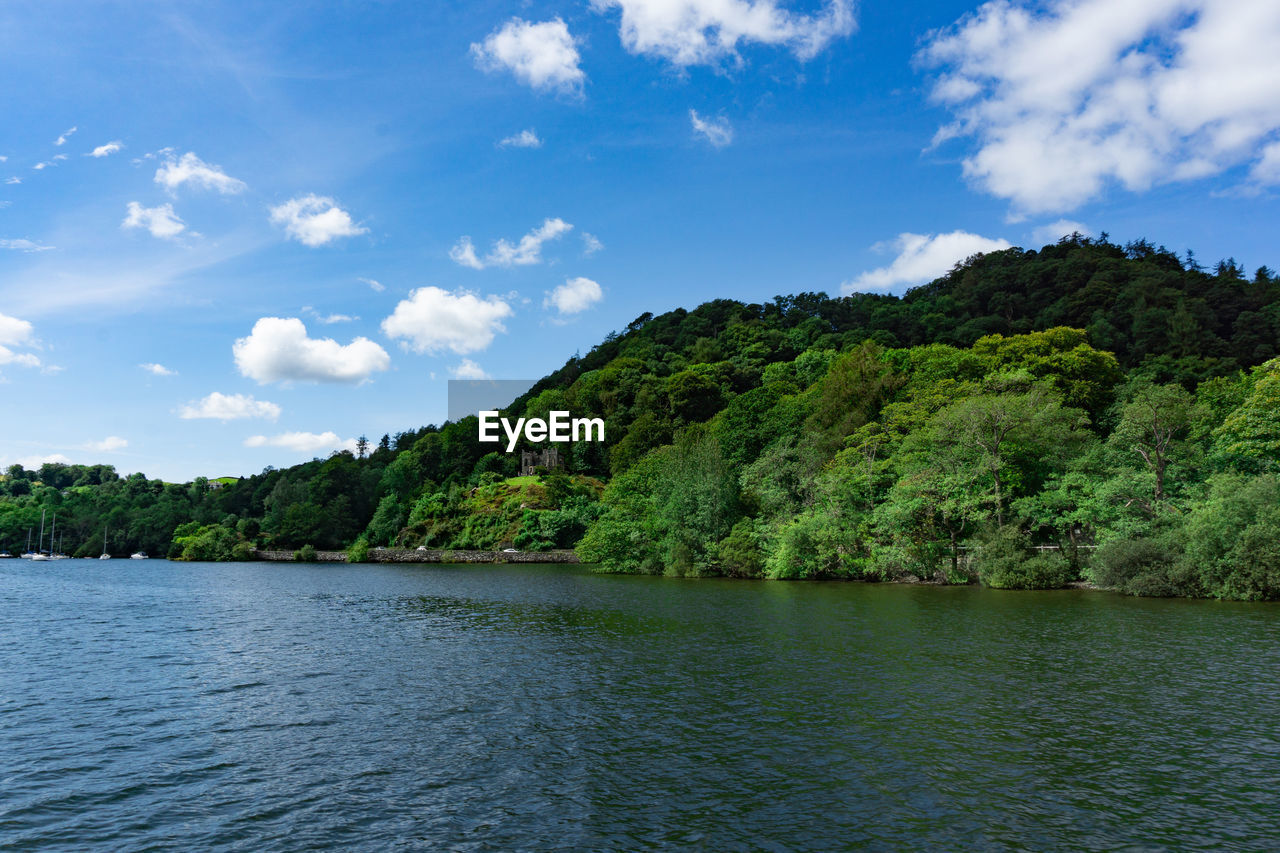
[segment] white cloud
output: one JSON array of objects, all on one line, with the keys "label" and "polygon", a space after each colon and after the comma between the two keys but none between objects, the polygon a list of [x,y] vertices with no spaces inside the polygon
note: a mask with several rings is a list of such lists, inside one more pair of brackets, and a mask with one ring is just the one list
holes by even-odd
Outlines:
[{"label": "white cloud", "polygon": [[1033,240],[1037,248],[1044,245],[1055,243],[1062,238],[1077,233],[1090,238],[1095,233],[1087,226],[1079,222],[1066,219],[1061,220],[1038,227],[1032,233]]},{"label": "white cloud", "polygon": [[461,363],[451,370],[451,375],[456,379],[461,379],[480,380],[490,378],[489,374],[479,365],[471,359],[464,358]]},{"label": "white cloud", "polygon": [[145,228],[156,238],[172,238],[184,231],[186,226],[175,214],[172,205],[168,203],[152,208],[144,208],[137,202],[130,201],[127,206],[127,215],[121,224],[122,228]]},{"label": "white cloud", "polygon": [[77,127],[73,126],[58,137],[53,144],[56,146],[63,146],[69,138],[77,131]]},{"label": "white cloud", "polygon": [[603,299],[603,293],[599,283],[587,278],[577,277],[570,279],[550,292],[544,300],[543,308],[554,307],[562,316],[580,313]]},{"label": "white cloud", "polygon": [[96,147],[86,155],[96,158],[106,157],[123,149],[122,141],[116,140]]},{"label": "white cloud", "polygon": [[165,152],[166,162],[155,172],[154,181],[172,192],[186,184],[203,189],[215,190],[222,194],[235,194],[243,191],[248,187],[243,181],[229,176],[219,166],[206,163],[191,151],[176,160],[171,152]]},{"label": "white cloud", "polygon": [[72,460],[63,454],[57,453],[52,454],[34,455],[15,459],[14,463],[20,465],[24,468],[30,470],[37,470],[44,464],[48,463],[68,465],[72,464]]},{"label": "white cloud", "polygon": [[713,147],[721,148],[731,144],[733,137],[733,129],[727,118],[722,117],[704,119],[692,108],[689,112],[692,127],[694,132],[703,136]]},{"label": "white cloud", "polygon": [[544,243],[558,238],[572,230],[574,226],[558,218],[548,218],[537,228],[522,237],[516,245],[504,239],[496,240],[488,254],[482,259],[478,257],[470,237],[464,235],[450,251],[450,258],[460,265],[479,270],[489,266],[509,267],[541,263],[541,248]]},{"label": "white cloud", "polygon": [[32,342],[34,329],[30,322],[0,313],[0,345],[24,345]]},{"label": "white cloud", "polygon": [[1255,181],[1280,180],[1265,165],[1280,122],[1280,5],[1271,0],[1151,0],[1121,4],[1108,0],[1059,0],[1035,6],[1001,0],[987,3],[949,29],[933,34],[917,58],[939,70],[932,96],[953,111],[956,121],[940,130],[936,142],[958,137],[972,137],[977,147],[964,161],[964,175],[981,189],[1012,202],[1016,212],[1027,214],[1065,212],[1101,195],[1113,184],[1138,192],[1159,183],[1201,178],[1253,160]]},{"label": "white cloud", "polygon": [[5,184],[9,185],[22,184],[22,179],[17,176],[11,176],[5,180]]},{"label": "white cloud", "polygon": [[338,238],[367,233],[368,229],[354,223],[349,213],[338,207],[332,198],[310,194],[295,198],[271,208],[271,222],[284,226],[288,235],[309,247],[318,247]]},{"label": "white cloud", "polygon": [[139,365],[140,368],[153,375],[162,377],[178,375],[178,372],[158,363],[144,363]]},{"label": "white cloud", "polygon": [[1258,182],[1262,184],[1280,184],[1280,142],[1275,142],[1263,148],[1261,155],[1251,170],[1251,176]]},{"label": "white cloud", "polygon": [[311,306],[304,306],[301,312],[307,314],[321,323],[327,325],[357,321],[360,317],[350,315],[335,313],[327,315],[322,315]]},{"label": "white cloud", "polygon": [[0,366],[11,365],[34,368],[41,366],[38,357],[30,353],[15,352],[9,347],[29,347],[35,344],[33,325],[29,322],[0,312]]},{"label": "white cloud", "polygon": [[558,17],[552,20],[535,24],[515,17],[485,38],[484,42],[471,44],[471,52],[478,66],[489,71],[508,69],[520,81],[537,90],[555,90],[565,94],[580,94],[586,76],[579,66],[580,55],[564,21]]},{"label": "white cloud", "polygon": [[543,140],[538,137],[534,129],[525,129],[518,133],[500,140],[497,146],[503,148],[541,148],[543,144]]},{"label": "white cloud", "polygon": [[855,26],[852,0],[828,0],[822,13],[811,15],[798,14],[779,7],[775,0],[592,0],[591,5],[599,11],[621,8],[620,39],[629,52],[663,58],[679,66],[741,62],[738,46],[754,43],[789,48],[801,61],[812,58],[834,40],[850,34]]},{"label": "white cloud", "polygon": [[912,286],[930,281],[946,273],[956,264],[975,254],[991,252],[1009,248],[1010,244],[1006,240],[988,238],[962,231],[933,235],[902,233],[889,246],[898,250],[900,254],[887,266],[865,272],[841,286],[844,293],[863,292],[886,292],[900,285]]},{"label": "white cloud", "polygon": [[90,441],[85,443],[84,449],[100,452],[114,452],[125,448],[129,445],[127,440],[118,436],[109,436],[100,441]]},{"label": "white cloud", "polygon": [[342,345],[330,338],[309,339],[304,323],[298,318],[263,317],[256,322],[249,336],[237,340],[233,346],[235,362],[242,375],[264,384],[279,381],[361,382],[369,379],[373,373],[389,369],[390,357],[382,347],[365,337],[357,337],[350,344]]},{"label": "white cloud", "polygon": [[483,350],[491,344],[496,334],[505,331],[502,321],[514,313],[507,302],[495,296],[483,298],[464,290],[449,292],[431,285],[412,291],[382,323],[382,332],[394,339],[401,339],[404,346],[418,353],[435,353],[446,349],[461,354]]},{"label": "white cloud", "polygon": [[219,392],[214,392],[203,399],[187,403],[179,411],[179,416],[184,419],[215,419],[223,421],[252,418],[263,418],[275,421],[283,411],[280,406],[272,402],[256,400],[253,396],[239,394],[225,395]]},{"label": "white cloud", "polygon": [[282,448],[301,453],[314,453],[322,451],[345,450],[356,452],[357,440],[353,438],[343,439],[333,432],[315,433],[298,431],[282,433],[274,436],[256,435],[245,439],[244,445],[251,448],[262,447]]},{"label": "white cloud", "polygon": [[385,286],[380,282],[374,279],[360,277],[358,280],[368,285],[374,292],[382,292],[385,290]]},{"label": "white cloud", "polygon": [[55,247],[38,243],[25,238],[20,238],[16,239],[0,239],[0,249],[19,251],[30,253],[48,251],[54,249]]},{"label": "white cloud", "polygon": [[583,243],[583,256],[589,256],[601,251],[605,248],[603,243],[593,234],[586,232],[582,232],[581,236]]}]

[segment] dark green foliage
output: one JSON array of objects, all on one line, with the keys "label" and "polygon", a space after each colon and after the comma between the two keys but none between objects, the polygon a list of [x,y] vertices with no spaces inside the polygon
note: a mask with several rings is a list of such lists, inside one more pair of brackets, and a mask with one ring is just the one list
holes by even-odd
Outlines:
[{"label": "dark green foliage", "polygon": [[1055,550],[1036,550],[1023,532],[1012,526],[995,529],[971,541],[973,560],[980,581],[987,586],[1000,589],[1050,589],[1063,587],[1075,578],[1067,558]]},{"label": "dark green foliage", "polygon": [[294,552],[293,556],[295,561],[304,562],[315,562],[317,559],[317,551],[310,543],[304,545],[299,549]]}]

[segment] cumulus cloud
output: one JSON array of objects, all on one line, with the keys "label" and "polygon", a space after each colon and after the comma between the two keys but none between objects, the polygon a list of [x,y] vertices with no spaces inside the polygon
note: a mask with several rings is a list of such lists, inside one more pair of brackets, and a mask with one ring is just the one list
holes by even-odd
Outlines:
[{"label": "cumulus cloud", "polygon": [[165,151],[166,161],[155,173],[154,181],[172,192],[185,185],[190,185],[196,188],[214,190],[222,194],[235,194],[243,191],[248,187],[243,181],[229,176],[219,166],[206,163],[193,153],[189,152],[175,159],[172,153]]},{"label": "cumulus cloud", "polygon": [[123,142],[116,140],[96,147],[86,155],[96,158],[102,158],[118,152],[123,149]]},{"label": "cumulus cloud", "polygon": [[109,436],[100,441],[90,441],[85,443],[84,448],[88,450],[100,452],[114,452],[125,448],[129,445],[127,440],[118,436]]},{"label": "cumulus cloud", "polygon": [[507,302],[495,296],[483,298],[464,290],[452,292],[430,286],[412,291],[382,323],[382,332],[394,339],[400,339],[405,347],[419,353],[434,353],[446,350],[461,354],[483,350],[491,344],[496,334],[507,331],[501,322],[514,313]]},{"label": "cumulus cloud", "polygon": [[34,455],[24,457],[16,458],[13,463],[20,465],[24,468],[30,470],[38,470],[43,464],[50,463],[67,465],[72,464],[72,460],[63,454],[57,453]]},{"label": "cumulus cloud", "polygon": [[40,367],[40,362],[37,356],[28,352],[17,352],[10,348],[16,347],[27,348],[35,345],[33,325],[28,321],[0,313],[0,366],[13,365],[24,367]]},{"label": "cumulus cloud", "polygon": [[164,377],[178,375],[178,372],[158,363],[144,363],[139,365],[139,367],[152,375]]},{"label": "cumulus cloud", "polygon": [[274,436],[256,435],[245,439],[244,445],[251,448],[264,447],[282,448],[301,453],[314,453],[322,451],[349,450],[355,453],[358,441],[354,438],[342,439],[333,430],[318,434],[310,432],[298,431],[282,433]]},{"label": "cumulus cloud", "polygon": [[287,234],[294,239],[310,247],[318,247],[340,237],[347,237],[367,233],[368,229],[354,223],[349,213],[337,206],[332,198],[307,194],[271,208],[271,221],[275,224],[284,226]]},{"label": "cumulus cloud", "polygon": [[580,55],[564,21],[559,18],[539,23],[531,23],[517,17],[512,19],[485,38],[484,42],[471,44],[471,52],[478,66],[486,71],[510,70],[517,79],[537,90],[553,90],[566,94],[580,94],[586,77],[579,65]]},{"label": "cumulus cloud", "polygon": [[987,3],[949,29],[932,34],[917,58],[937,71],[932,97],[953,111],[954,121],[938,131],[936,143],[959,137],[972,138],[975,148],[963,161],[964,175],[981,189],[1010,201],[1021,214],[1065,212],[1101,195],[1112,185],[1139,192],[1159,183],[1209,177],[1242,163],[1252,163],[1254,181],[1280,180],[1264,166],[1280,126],[1280,5],[1271,0],[1149,0],[1139,3],[1115,3],[1110,0],[1058,0],[1040,5],[1001,0]]},{"label": "cumulus cloud", "polygon": [[543,304],[544,309],[554,307],[561,316],[565,316],[579,313],[591,307],[603,299],[603,291],[598,283],[585,277],[570,278],[547,294]]},{"label": "cumulus cloud", "polygon": [[451,375],[456,379],[482,380],[490,378],[489,374],[484,371],[482,367],[472,360],[464,358],[458,365],[451,370]]},{"label": "cumulus cloud", "polygon": [[54,249],[55,247],[43,244],[24,238],[16,239],[0,239],[0,249],[27,252],[27,253],[48,251]]},{"label": "cumulus cloud", "polygon": [[213,392],[205,398],[185,404],[179,411],[179,416],[184,419],[214,419],[226,421],[239,419],[262,418],[275,421],[283,411],[280,406],[272,402],[256,400],[253,396],[240,394],[226,395],[219,392]]},{"label": "cumulus cloud", "polygon": [[503,139],[498,142],[498,147],[503,148],[542,148],[543,142],[537,135],[534,129],[525,129],[518,133]]},{"label": "cumulus cloud", "polygon": [[127,215],[120,225],[124,229],[145,228],[153,236],[159,238],[173,238],[185,230],[186,226],[175,213],[171,204],[167,203],[153,208],[142,207],[138,202],[129,202],[127,206]]},{"label": "cumulus cloud", "polygon": [[385,290],[385,286],[380,282],[374,279],[361,277],[357,279],[366,284],[375,292],[382,292]]},{"label": "cumulus cloud", "polygon": [[696,110],[690,109],[689,113],[692,127],[695,134],[699,134],[705,138],[708,143],[717,148],[721,148],[731,144],[733,137],[733,129],[727,118],[722,117],[705,119],[699,116]]},{"label": "cumulus cloud", "polygon": [[56,146],[63,146],[71,136],[77,131],[77,127],[73,126],[58,137],[53,144]]},{"label": "cumulus cloud", "polygon": [[621,10],[620,37],[625,48],[632,53],[659,57],[679,66],[706,64],[741,63],[739,47],[750,43],[788,48],[802,61],[814,57],[835,39],[849,35],[855,26],[852,0],[829,0],[821,13],[812,15],[798,14],[782,8],[773,0],[592,0],[591,6],[601,12],[616,8]]},{"label": "cumulus cloud", "polygon": [[1032,233],[1033,241],[1039,246],[1055,243],[1060,239],[1078,233],[1089,238],[1095,233],[1087,226],[1077,221],[1062,219],[1055,222],[1037,227]]},{"label": "cumulus cloud", "polygon": [[236,340],[233,346],[234,360],[241,374],[264,384],[269,382],[304,381],[352,383],[367,381],[373,373],[387,370],[390,365],[389,355],[382,347],[365,337],[356,337],[351,343],[343,345],[330,338],[311,339],[302,321],[296,318],[263,317],[256,322],[249,336]]},{"label": "cumulus cloud", "polygon": [[496,240],[490,251],[483,259],[478,256],[470,237],[464,235],[450,251],[450,258],[460,265],[479,270],[489,266],[509,267],[541,263],[541,248],[544,243],[557,239],[575,227],[559,218],[548,218],[537,228],[525,235],[515,245],[504,239]]},{"label": "cumulus cloud", "polygon": [[889,265],[863,273],[841,286],[844,293],[863,292],[886,292],[901,285],[912,286],[928,282],[946,273],[957,263],[975,254],[991,252],[1009,248],[1011,244],[1000,238],[993,239],[962,231],[933,235],[902,233],[886,247],[898,249],[899,254]]}]

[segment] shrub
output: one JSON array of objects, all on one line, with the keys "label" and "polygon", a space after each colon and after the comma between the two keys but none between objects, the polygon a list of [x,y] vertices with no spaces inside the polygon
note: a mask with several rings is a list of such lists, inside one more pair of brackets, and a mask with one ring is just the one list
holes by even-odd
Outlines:
[{"label": "shrub", "polygon": [[347,550],[347,561],[351,563],[367,562],[369,547],[368,541],[363,535],[355,540]]},{"label": "shrub", "polygon": [[979,580],[986,586],[1001,589],[1050,589],[1063,587],[1073,579],[1074,575],[1067,558],[1059,552],[1036,553],[1023,533],[1015,527],[1007,526],[995,530],[977,539],[973,544]]},{"label": "shrub", "polygon": [[304,544],[301,548],[294,552],[294,560],[300,562],[317,562],[317,553],[315,548],[310,544]]},{"label": "shrub", "polygon": [[1180,553],[1168,535],[1160,537],[1114,540],[1103,545],[1095,552],[1091,572],[1092,580],[1099,586],[1113,588],[1131,595],[1154,596],[1167,596],[1179,594],[1172,570]]}]

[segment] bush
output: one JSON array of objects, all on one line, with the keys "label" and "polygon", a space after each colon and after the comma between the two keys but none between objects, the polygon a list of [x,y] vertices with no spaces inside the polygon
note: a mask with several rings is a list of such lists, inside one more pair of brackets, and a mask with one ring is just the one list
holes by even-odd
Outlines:
[{"label": "bush", "polygon": [[366,562],[368,557],[369,545],[368,541],[363,535],[355,540],[347,550],[347,562],[354,563]]},{"label": "bush", "polygon": [[1051,589],[1065,586],[1073,579],[1074,574],[1066,557],[1059,552],[1037,553],[1023,533],[1015,527],[1005,526],[977,539],[973,544],[979,580],[986,586],[999,589]]},{"label": "bush", "polygon": [[1162,537],[1114,540],[1103,545],[1095,552],[1091,573],[1094,583],[1132,595],[1151,596],[1169,596],[1179,594],[1172,569],[1180,553],[1169,536]]},{"label": "bush", "polygon": [[294,560],[300,562],[317,562],[317,553],[315,548],[310,544],[304,544],[301,548],[294,552]]}]

